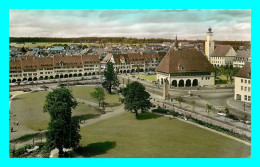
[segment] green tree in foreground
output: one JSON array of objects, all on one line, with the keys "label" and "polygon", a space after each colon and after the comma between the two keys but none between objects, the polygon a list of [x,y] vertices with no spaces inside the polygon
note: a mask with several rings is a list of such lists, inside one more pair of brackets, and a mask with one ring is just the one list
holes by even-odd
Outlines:
[{"label": "green tree in foreground", "polygon": [[208,113],[209,116],[210,110],[214,107],[212,105],[208,104],[206,104],[206,110]]},{"label": "green tree in foreground", "polygon": [[176,101],[180,102],[179,103],[181,109],[181,104],[183,101],[184,100],[180,97],[177,97],[176,100]]},{"label": "green tree in foreground", "polygon": [[50,115],[50,121],[48,125],[48,130],[46,135],[47,139],[47,142],[51,148],[57,148],[59,151],[59,157],[63,157],[64,155],[63,148],[74,148],[78,146],[81,138],[81,136],[79,133],[80,128],[78,120],[72,120],[71,115],[72,115],[71,110],[71,109],[76,107],[77,103],[70,91],[67,88],[63,87],[61,88],[55,89],[47,95],[43,109],[44,109],[44,112],[48,112]]},{"label": "green tree in foreground", "polygon": [[96,91],[95,92],[91,92],[91,94],[90,94],[92,98],[93,98],[98,101],[99,105],[99,107],[102,106],[102,102],[103,103],[105,98],[105,94],[103,89],[99,87],[96,87],[95,89]]},{"label": "green tree in foreground", "polygon": [[196,104],[195,100],[192,100],[191,103],[193,107],[192,106],[193,113],[195,110],[195,104]]},{"label": "green tree in foreground", "polygon": [[137,118],[138,114],[138,110],[142,109],[140,110],[143,112],[149,109],[151,105],[150,100],[150,95],[149,93],[145,91],[145,87],[140,83],[136,81],[127,84],[126,88],[123,88],[122,91],[122,95],[124,96],[124,100],[123,101],[125,105],[125,109],[127,110],[134,111],[136,115]]},{"label": "green tree in foreground", "polygon": [[102,85],[109,93],[111,93],[111,90],[112,86],[118,86],[119,82],[118,81],[117,75],[114,70],[113,63],[109,62],[108,64],[107,62],[107,67],[104,73],[104,78],[105,76],[104,83],[103,81]]}]

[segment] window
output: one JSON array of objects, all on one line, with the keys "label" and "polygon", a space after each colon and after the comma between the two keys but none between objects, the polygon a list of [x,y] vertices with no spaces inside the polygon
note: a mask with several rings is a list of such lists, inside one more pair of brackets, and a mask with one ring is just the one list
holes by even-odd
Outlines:
[{"label": "window", "polygon": [[203,76],[202,79],[203,81]]},{"label": "window", "polygon": [[248,80],[248,84],[250,84],[251,80]]},{"label": "window", "polygon": [[247,87],[246,88],[245,86],[244,91],[247,91]]},{"label": "window", "polygon": [[247,100],[247,95],[244,95],[244,100]]},{"label": "window", "polygon": [[243,86],[241,86],[241,90],[243,90]]},{"label": "window", "polygon": [[247,83],[247,80],[245,80],[245,83]]},{"label": "window", "polygon": [[241,83],[243,83],[243,79],[241,79]]},{"label": "window", "polygon": [[248,101],[251,101],[251,96],[248,96]]},{"label": "window", "polygon": [[248,92],[250,92],[250,87],[248,87]]}]

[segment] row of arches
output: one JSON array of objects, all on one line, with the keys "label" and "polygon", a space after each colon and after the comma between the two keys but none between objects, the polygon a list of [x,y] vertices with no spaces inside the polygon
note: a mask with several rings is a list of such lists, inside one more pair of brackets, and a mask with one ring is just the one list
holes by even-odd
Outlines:
[{"label": "row of arches", "polygon": [[78,77],[82,77],[83,75],[86,76],[99,75],[99,72],[91,72],[93,73],[89,72],[91,73],[83,73],[85,74],[80,73],[76,74],[78,73],[72,74],[64,74],[63,76],[63,74],[52,76],[44,76],[46,77],[40,76],[39,78],[35,77],[32,77],[20,79],[9,79],[9,83],[13,83],[25,81],[32,81],[43,80],[54,79],[67,78]]},{"label": "row of arches", "polygon": [[[185,81],[182,79],[178,81],[176,80],[172,80],[171,85],[173,87],[185,87],[198,86],[198,80],[196,79],[190,80],[192,79],[188,79]],[[158,82],[161,82],[161,85],[163,85],[164,81],[162,78],[161,81],[158,79]]]},{"label": "row of arches", "polygon": [[122,74],[123,73],[130,73],[143,72],[155,71],[155,68],[151,69],[153,68],[149,69],[144,69],[146,70],[142,69],[138,69],[126,70],[118,70],[118,72]]}]

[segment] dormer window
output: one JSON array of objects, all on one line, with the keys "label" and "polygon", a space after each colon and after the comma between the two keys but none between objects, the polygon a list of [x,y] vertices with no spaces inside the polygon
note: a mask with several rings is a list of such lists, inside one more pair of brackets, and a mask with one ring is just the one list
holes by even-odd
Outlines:
[{"label": "dormer window", "polygon": [[185,70],[184,69],[184,67],[180,65],[178,67],[179,71]]},{"label": "dormer window", "polygon": [[60,65],[62,68],[64,64],[61,60]]}]

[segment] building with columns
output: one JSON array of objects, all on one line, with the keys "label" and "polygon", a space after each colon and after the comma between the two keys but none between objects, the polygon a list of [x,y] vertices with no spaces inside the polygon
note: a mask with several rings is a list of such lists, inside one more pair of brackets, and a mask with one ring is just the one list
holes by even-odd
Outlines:
[{"label": "building with columns", "polygon": [[157,82],[161,85],[163,85],[166,79],[169,83],[170,87],[188,87],[199,86],[214,85],[215,79],[215,75],[214,68],[207,59],[202,52],[196,49],[186,49],[180,50],[177,48],[171,48],[162,60],[158,66],[156,70],[157,78]]},{"label": "building with columns", "polygon": [[206,34],[205,49],[205,55],[208,59],[210,62],[210,57],[212,53],[214,50],[214,45],[213,34],[211,26],[210,28],[209,26],[208,31]]}]

